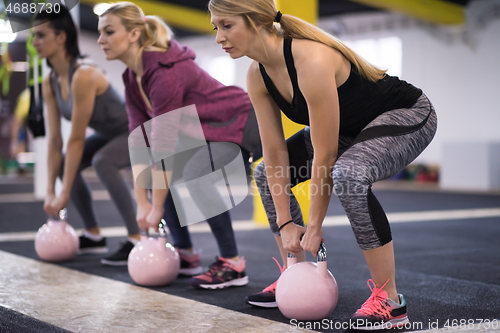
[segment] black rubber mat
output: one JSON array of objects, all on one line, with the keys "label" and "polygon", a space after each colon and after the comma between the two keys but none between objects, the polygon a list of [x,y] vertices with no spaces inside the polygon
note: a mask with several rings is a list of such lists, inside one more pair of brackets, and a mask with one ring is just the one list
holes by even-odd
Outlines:
[{"label": "black rubber mat", "polygon": [[54,326],[44,322],[0,306],[0,332],[5,333],[64,333],[71,332],[55,326]]},{"label": "black rubber mat", "polygon": [[34,188],[33,184],[29,183],[27,184],[1,184],[0,187],[0,194],[5,194],[24,193],[32,193],[34,192]]}]

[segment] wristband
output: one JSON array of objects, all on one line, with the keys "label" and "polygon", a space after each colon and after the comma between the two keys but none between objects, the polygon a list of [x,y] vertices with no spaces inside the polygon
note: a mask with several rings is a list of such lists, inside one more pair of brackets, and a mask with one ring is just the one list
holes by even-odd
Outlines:
[{"label": "wristband", "polygon": [[280,226],[279,227],[279,231],[281,231],[283,227],[284,227],[288,224],[293,222],[293,220],[291,220],[287,222]]}]

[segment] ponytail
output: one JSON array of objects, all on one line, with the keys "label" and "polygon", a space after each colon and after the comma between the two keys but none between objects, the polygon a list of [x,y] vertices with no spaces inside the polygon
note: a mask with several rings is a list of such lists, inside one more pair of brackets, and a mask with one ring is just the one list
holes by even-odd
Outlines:
[{"label": "ponytail", "polygon": [[169,26],[164,23],[160,18],[156,16],[149,16],[144,16],[145,28],[141,36],[140,43],[142,47],[149,47],[151,46],[161,48],[167,50],[170,46],[170,41],[173,37],[173,33]]}]

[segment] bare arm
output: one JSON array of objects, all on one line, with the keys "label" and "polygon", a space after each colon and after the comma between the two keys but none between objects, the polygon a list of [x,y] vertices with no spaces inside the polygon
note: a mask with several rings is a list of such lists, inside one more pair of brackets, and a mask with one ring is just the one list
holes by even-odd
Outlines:
[{"label": "bare arm", "polygon": [[250,68],[248,73],[247,80],[248,93],[255,110],[262,142],[263,156],[270,189],[272,194],[276,209],[278,221],[278,225],[291,219],[289,208],[289,198],[282,189],[289,189],[290,178],[285,171],[289,166],[288,152],[285,139],[283,133],[280,110],[263,86],[261,77],[258,71],[257,64],[253,63]]},{"label": "bare arm", "polygon": [[107,83],[107,81],[99,70],[94,67],[86,66],[82,66],[74,73],[71,86],[71,90],[73,97],[71,128],[70,135],[66,149],[66,156],[64,165],[63,186],[62,191],[60,196],[54,199],[50,205],[50,210],[49,215],[55,215],[61,209],[65,207],[70,198],[70,195],[74,180],[78,171],[82,157],[85,143],[85,133],[92,114],[99,84]]},{"label": "bare arm", "polygon": [[69,197],[73,183],[81,161],[83,153],[85,141],[86,130],[93,112],[99,79],[102,74],[98,69],[88,66],[81,66],[74,74],[71,87],[73,98],[73,105],[70,136],[67,145],[64,169],[63,184],[62,195]]},{"label": "bare arm", "polygon": [[338,149],[338,143],[340,116],[336,82],[336,75],[338,63],[338,59],[332,58],[331,52],[325,50],[325,45],[315,45],[319,49],[315,52],[309,50],[302,55],[299,48],[302,45],[296,45],[297,52],[295,56],[298,60],[296,65],[299,81],[299,85],[308,105],[310,123],[311,139],[314,150],[314,156],[312,166],[310,214],[306,233],[301,244],[303,248],[315,255],[322,237],[321,227],[327,211],[333,188],[333,183],[331,174],[335,163]]},{"label": "bare arm", "polygon": [[[269,187],[275,207],[277,215],[277,223],[279,227],[291,219],[290,206],[290,200],[291,186],[289,170],[289,157],[282,126],[280,109],[272,99],[264,85],[257,63],[253,63],[249,69],[247,77],[247,85],[249,95],[255,110],[260,132],[265,166]],[[301,252],[298,240],[299,238],[299,231],[295,228],[293,224],[289,224],[282,230],[282,237],[283,247],[291,253]]]},{"label": "bare arm", "polygon": [[10,152],[11,158],[15,158],[19,152],[18,147],[19,147],[19,143],[18,139],[20,130],[22,125],[22,121],[18,117],[14,117],[11,127],[11,135],[10,148]]},{"label": "bare arm", "polygon": [[61,132],[61,122],[60,118],[61,116],[54,97],[50,83],[50,77],[48,76],[43,80],[42,89],[42,93],[47,109],[48,140],[48,173],[47,175],[48,179],[47,196],[55,195],[55,183],[59,173],[61,165],[63,142]]}]

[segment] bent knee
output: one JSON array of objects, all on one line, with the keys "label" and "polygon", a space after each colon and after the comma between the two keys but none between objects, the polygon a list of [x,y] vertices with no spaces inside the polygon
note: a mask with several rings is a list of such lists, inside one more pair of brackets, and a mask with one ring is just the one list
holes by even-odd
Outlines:
[{"label": "bent knee", "polygon": [[113,163],[111,159],[107,157],[102,154],[98,154],[94,155],[91,161],[91,164],[96,171],[97,172],[101,171],[101,170],[105,171],[109,169],[110,167],[113,168]]},{"label": "bent knee", "polygon": [[333,189],[334,193],[338,196],[351,195],[367,195],[369,190],[371,186],[371,183],[368,178],[361,175],[348,174],[334,171],[332,174],[333,185]]}]

